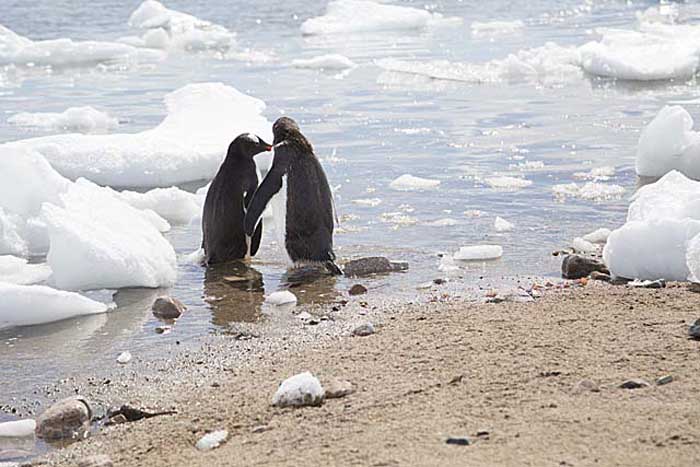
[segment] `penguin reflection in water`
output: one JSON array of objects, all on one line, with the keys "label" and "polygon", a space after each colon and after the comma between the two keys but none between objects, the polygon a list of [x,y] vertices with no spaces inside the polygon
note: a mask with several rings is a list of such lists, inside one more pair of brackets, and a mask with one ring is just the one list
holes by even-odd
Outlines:
[{"label": "penguin reflection in water", "polygon": [[225,159],[211,184],[206,196],[202,219],[204,264],[209,265],[247,258],[256,254],[260,244],[262,232],[262,222],[248,236],[244,231],[244,222],[246,211],[258,186],[258,175],[253,157],[262,152],[271,150],[271,146],[256,135],[247,133],[237,136],[230,145]]},{"label": "penguin reflection in water", "polygon": [[274,155],[272,167],[256,191],[245,215],[245,231],[247,235],[253,235],[259,219],[271,198],[283,187],[283,176],[287,175],[287,189],[285,243],[286,250],[295,266],[322,265],[333,275],[342,275],[342,271],[335,263],[336,258],[333,249],[333,240],[334,218],[332,194],[325,174],[308,140],[304,137],[295,121],[288,117],[281,117],[273,124],[274,146]]}]

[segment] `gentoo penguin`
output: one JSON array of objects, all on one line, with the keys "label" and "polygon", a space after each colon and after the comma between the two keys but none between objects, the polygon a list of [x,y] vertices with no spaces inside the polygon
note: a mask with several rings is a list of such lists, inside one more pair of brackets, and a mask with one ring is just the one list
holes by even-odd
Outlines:
[{"label": "gentoo penguin", "polygon": [[282,188],[283,176],[287,174],[287,190],[285,246],[288,253],[295,265],[320,264],[326,267],[330,273],[341,276],[342,272],[335,263],[335,255],[333,251],[333,240],[334,218],[332,194],[325,174],[321,165],[316,157],[312,146],[302,133],[294,120],[288,117],[281,117],[273,124],[274,146],[274,154],[272,166],[255,193],[245,216],[245,231],[248,236],[252,234],[268,202]]},{"label": "gentoo penguin", "polygon": [[247,133],[237,136],[229,146],[227,155],[211,184],[206,196],[202,219],[204,261],[207,265],[241,259],[255,255],[259,247],[262,233],[262,226],[258,225],[257,229],[248,236],[244,232],[244,221],[246,210],[258,185],[258,177],[253,156],[261,152],[271,150],[271,146],[255,135]]}]

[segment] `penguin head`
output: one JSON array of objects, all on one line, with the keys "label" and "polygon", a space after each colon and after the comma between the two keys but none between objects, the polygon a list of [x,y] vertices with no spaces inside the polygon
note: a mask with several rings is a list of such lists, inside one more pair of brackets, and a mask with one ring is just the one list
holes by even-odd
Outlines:
[{"label": "penguin head", "polygon": [[273,133],[274,137],[273,144],[277,144],[283,141],[288,139],[291,135],[300,133],[300,129],[297,123],[293,119],[289,117],[284,116],[277,119],[273,125]]},{"label": "penguin head", "polygon": [[229,154],[233,154],[239,157],[250,159],[254,156],[262,152],[272,150],[272,146],[253,133],[243,133],[235,138],[229,147]]}]

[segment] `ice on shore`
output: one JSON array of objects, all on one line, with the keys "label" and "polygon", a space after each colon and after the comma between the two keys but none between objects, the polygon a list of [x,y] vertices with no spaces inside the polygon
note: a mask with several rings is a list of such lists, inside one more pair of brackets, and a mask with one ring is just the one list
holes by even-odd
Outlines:
[{"label": "ice on shore", "polygon": [[174,49],[196,52],[207,50],[226,52],[235,45],[235,34],[222,26],[196,17],[189,14],[166,8],[162,3],[154,0],[146,0],[131,14],[128,25],[145,31],[140,38],[126,38],[122,40],[137,46],[163,50]]},{"label": "ice on shore", "polygon": [[144,193],[125,190],[121,192],[114,192],[119,199],[140,210],[151,210],[167,221],[174,224],[189,224],[192,220],[201,215],[203,203],[197,195],[192,193],[187,192],[176,187],[168,188],[157,188]]},{"label": "ice on shore", "polygon": [[587,234],[582,237],[586,241],[597,244],[605,244],[612,230],[605,228],[600,228]]},{"label": "ice on shore", "polygon": [[476,246],[465,246],[460,248],[453,256],[454,259],[458,261],[477,261],[497,259],[503,256],[503,248],[498,245],[478,245]]},{"label": "ice on shore", "polygon": [[491,37],[514,34],[522,31],[525,25],[521,20],[515,20],[513,21],[500,21],[480,22],[476,21],[471,24],[471,31],[473,36],[478,37]]},{"label": "ice on shore", "polygon": [[286,291],[280,291],[274,292],[269,295],[265,297],[265,301],[270,304],[276,306],[289,305],[296,304],[297,298],[293,293],[285,290]]},{"label": "ice on shore", "polygon": [[[33,150],[43,155],[60,174],[71,179],[83,177],[101,185],[127,187],[166,187],[190,181],[209,179],[214,177],[232,139],[240,133],[249,132],[260,135],[264,140],[271,141],[271,124],[262,114],[266,103],[220,83],[199,83],[187,85],[165,96],[165,102],[168,114],[160,124],[152,129],[132,134],[93,135],[65,134],[27,139],[9,143],[13,146]],[[264,168],[269,165],[271,156],[255,159]]]},{"label": "ice on shore", "polygon": [[24,221],[20,216],[6,213],[4,209],[0,206],[0,255],[13,255],[26,256],[29,252],[27,241],[23,237],[21,231]]},{"label": "ice on shore", "polygon": [[694,120],[684,108],[679,106],[665,106],[649,124],[645,127],[640,136],[638,144],[636,162],[636,171],[639,176],[659,177],[673,170],[677,170],[689,177],[696,179],[700,179],[700,133],[693,131]]},{"label": "ice on shore", "polygon": [[10,124],[19,126],[39,129],[44,130],[55,130],[73,132],[88,133],[105,132],[115,128],[119,125],[119,121],[105,112],[100,111],[90,106],[73,107],[59,113],[47,112],[40,112],[36,113],[22,112],[10,116],[7,120]]},{"label": "ice on shore", "polygon": [[499,189],[510,190],[515,190],[527,187],[532,185],[532,181],[522,178],[518,177],[504,176],[497,176],[484,179],[484,182],[493,188]]},{"label": "ice on shore", "polygon": [[299,68],[319,69],[326,70],[341,70],[353,68],[357,65],[354,62],[345,56],[338,54],[326,54],[307,59],[296,59],[292,61],[292,66]]},{"label": "ice on shore", "polygon": [[612,184],[606,184],[595,182],[588,182],[582,185],[575,183],[554,185],[552,189],[556,197],[563,199],[570,197],[578,198],[591,201],[599,201],[613,199],[617,199],[624,195],[625,191],[624,187]]},{"label": "ice on shore", "polygon": [[109,307],[102,303],[95,301],[76,293],[58,290],[43,285],[18,285],[0,281],[0,329],[9,327],[33,325],[58,321],[78,316],[102,313],[108,311]]},{"label": "ice on shore", "polygon": [[494,223],[494,227],[497,232],[509,232],[513,230],[514,226],[514,224],[504,219],[499,216],[497,216]]},{"label": "ice on shore", "polygon": [[52,272],[51,268],[46,264],[29,264],[26,259],[8,255],[2,255],[0,258],[0,282],[5,282],[20,285],[29,285],[44,282],[49,278]]},{"label": "ice on shore", "polygon": [[36,423],[35,419],[22,419],[24,420],[19,420],[4,422],[0,423],[0,438],[12,438],[33,437],[35,433]]},{"label": "ice on shore", "polygon": [[595,253],[599,251],[599,246],[585,239],[580,237],[575,237],[572,243],[572,246],[575,251],[583,253]]},{"label": "ice on shore", "polygon": [[308,35],[358,33],[397,30],[401,31],[414,30],[421,30],[438,24],[461,24],[461,20],[457,18],[446,18],[438,13],[432,13],[423,9],[385,4],[367,0],[335,0],[328,3],[326,13],[321,16],[308,19],[301,25],[301,34]]},{"label": "ice on shore", "polygon": [[282,382],[273,397],[272,402],[273,406],[282,407],[318,406],[323,403],[325,392],[319,380],[308,371],[291,377]]},{"label": "ice on shore", "polygon": [[440,184],[439,180],[430,179],[418,177],[408,174],[404,174],[391,182],[389,186],[393,189],[401,191],[427,190],[437,188]]}]

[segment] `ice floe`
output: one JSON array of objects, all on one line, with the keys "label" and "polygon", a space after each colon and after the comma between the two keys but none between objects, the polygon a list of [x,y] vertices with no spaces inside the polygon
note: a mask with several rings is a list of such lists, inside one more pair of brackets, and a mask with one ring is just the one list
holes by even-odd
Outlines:
[{"label": "ice floe", "polygon": [[371,207],[375,207],[381,204],[382,200],[378,198],[368,198],[364,199],[358,199],[352,200],[352,203],[361,206]]},{"label": "ice floe", "polygon": [[662,108],[653,120],[645,127],[640,136],[638,144],[636,160],[636,171],[638,175],[650,177],[660,177],[672,170],[677,170],[689,177],[700,180],[700,133],[693,131],[694,120],[684,108],[679,106],[667,106]]},{"label": "ice floe", "polygon": [[29,264],[26,259],[8,255],[2,255],[0,258],[0,282],[5,282],[20,285],[29,285],[44,282],[48,279],[52,272],[50,267],[46,264]]},{"label": "ice floe", "polygon": [[458,261],[477,261],[497,259],[503,256],[503,248],[498,245],[477,245],[475,246],[465,246],[460,248],[453,256],[454,259]]},{"label": "ice floe", "polygon": [[575,251],[583,253],[595,253],[599,252],[600,248],[598,245],[591,242],[581,237],[575,237],[572,243],[572,246]]},{"label": "ice floe", "polygon": [[90,106],[68,108],[61,113],[43,112],[33,113],[23,112],[17,113],[9,117],[7,121],[11,124],[24,127],[29,127],[44,130],[56,130],[72,132],[89,133],[104,132],[116,128],[119,124],[118,119],[111,116],[107,113],[96,109]]},{"label": "ice floe", "polygon": [[392,181],[389,186],[393,189],[401,191],[408,191],[425,190],[437,188],[440,184],[439,180],[430,179],[418,177],[408,174],[404,174]]},{"label": "ice floe", "polygon": [[[265,108],[264,102],[220,83],[200,83],[187,85],[164,96],[168,115],[157,127],[139,133],[102,135],[64,134],[27,139],[10,143],[11,145],[36,151],[44,156],[59,173],[71,179],[83,177],[102,185],[126,187],[166,187],[189,181],[209,179],[214,177],[232,139],[240,133],[249,132],[260,135],[265,140],[271,141],[271,123],[261,114]],[[269,166],[271,155],[255,159],[263,167]]]},{"label": "ice floe", "polygon": [[438,13],[434,13],[421,9],[386,4],[365,0],[335,0],[328,3],[326,13],[322,16],[307,19],[301,26],[302,35],[310,35],[356,33],[396,30],[421,30],[438,24],[461,24],[461,20],[457,18],[446,18]]},{"label": "ice floe", "polygon": [[577,172],[573,174],[574,178],[586,180],[599,181],[606,181],[615,175],[616,172],[614,167],[610,166],[603,166],[594,168],[587,172]]},{"label": "ice floe", "polygon": [[522,31],[525,25],[521,20],[516,20],[512,21],[498,21],[480,22],[476,21],[471,24],[471,31],[473,36],[478,37],[492,37],[512,34],[517,33]]},{"label": "ice floe", "polygon": [[307,59],[296,59],[292,61],[292,66],[299,68],[319,69],[326,70],[340,70],[352,68],[356,66],[354,62],[345,56],[338,54],[326,54]]},{"label": "ice floe", "polygon": [[513,230],[514,226],[514,224],[506,220],[501,217],[497,216],[494,223],[494,227],[497,232],[508,232]]},{"label": "ice floe", "polygon": [[625,188],[621,186],[613,184],[607,184],[595,182],[588,182],[582,185],[575,183],[553,185],[552,190],[556,198],[564,199],[568,197],[572,197],[592,201],[600,201],[604,200],[617,199],[623,196],[625,192]]},{"label": "ice floe", "polygon": [[102,313],[109,310],[109,306],[93,300],[76,293],[58,290],[43,285],[18,285],[0,281],[0,328],[40,324],[63,320],[72,317]]},{"label": "ice floe", "polygon": [[450,218],[442,218],[427,223],[426,225],[437,227],[445,227],[454,226],[458,224],[458,221],[454,219]]},{"label": "ice floe", "polygon": [[511,190],[515,190],[523,188],[530,186],[533,182],[524,178],[507,176],[496,176],[494,177],[489,177],[484,179],[484,182],[493,188],[500,189]]}]

